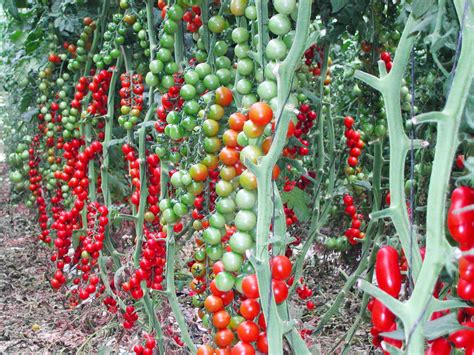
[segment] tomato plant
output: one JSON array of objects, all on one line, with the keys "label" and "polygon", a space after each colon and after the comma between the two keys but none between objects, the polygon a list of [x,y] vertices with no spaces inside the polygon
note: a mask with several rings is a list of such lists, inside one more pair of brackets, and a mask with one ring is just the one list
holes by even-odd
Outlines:
[{"label": "tomato plant", "polygon": [[[54,291],[65,293],[70,307],[98,300],[117,316],[126,332],[135,332],[139,341],[129,348],[139,355],[175,350],[201,354],[309,353],[312,345],[357,285],[363,292],[353,299],[360,309],[339,350],[347,353],[360,322],[370,319],[372,342],[366,334],[366,347],[417,354],[450,353],[453,347],[469,353],[474,349],[471,324],[474,284],[472,251],[474,230],[472,87],[473,9],[468,1],[439,2],[437,7],[420,0],[403,2],[278,0],[80,1],[7,1],[2,7],[2,95],[9,102],[0,108],[12,199],[34,209],[39,227],[38,242],[47,247],[53,267],[49,280]],[[312,270],[320,271],[323,264],[335,265],[346,278],[342,281],[328,276],[321,285]],[[337,297],[320,301],[320,286],[327,281]],[[123,236],[126,226],[134,225],[133,236]],[[166,302],[173,315],[160,316]],[[190,319],[185,307],[195,309],[196,319]]]}]

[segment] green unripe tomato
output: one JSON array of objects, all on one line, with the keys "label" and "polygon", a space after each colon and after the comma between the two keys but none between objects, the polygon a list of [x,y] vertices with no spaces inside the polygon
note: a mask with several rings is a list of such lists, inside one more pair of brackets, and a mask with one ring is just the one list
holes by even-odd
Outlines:
[{"label": "green unripe tomato", "polygon": [[247,233],[238,231],[231,236],[229,242],[230,248],[231,246],[232,251],[240,254],[244,254],[248,249],[252,248],[252,247],[254,243],[252,237]]},{"label": "green unripe tomato", "polygon": [[255,213],[251,211],[245,210],[241,210],[236,214],[235,221],[235,225],[239,231],[242,231],[247,232],[253,229],[256,225],[256,221],[257,221]]},{"label": "green unripe tomato", "polygon": [[216,58],[215,63],[217,69],[229,69],[232,67],[232,63],[230,59],[224,56],[220,56]]},{"label": "green unripe tomato", "polygon": [[218,213],[213,213],[209,219],[209,222],[210,226],[216,228],[220,229],[225,227],[225,218],[222,214]]},{"label": "green unripe tomato", "polygon": [[154,74],[158,74],[162,72],[164,68],[164,65],[162,61],[157,59],[154,60],[149,63],[149,67],[150,71]]},{"label": "green unripe tomato", "polygon": [[240,79],[237,83],[236,85],[236,89],[238,93],[242,95],[246,95],[250,93],[253,87],[251,81],[247,79]]},{"label": "green unripe tomato", "polygon": [[190,100],[185,103],[183,107],[184,112],[189,115],[195,115],[199,112],[200,108],[200,107],[197,101],[193,100]]},{"label": "green unripe tomato", "polygon": [[220,85],[219,78],[214,74],[207,74],[203,80],[204,86],[209,90],[216,90]]},{"label": "green unripe tomato", "polygon": [[234,286],[235,280],[234,276],[230,273],[226,271],[223,271],[216,275],[216,276],[215,280],[217,289],[223,292],[227,292],[231,290]]},{"label": "green unripe tomato", "polygon": [[247,42],[249,39],[250,35],[248,31],[245,27],[236,27],[232,32],[232,40],[237,44],[239,44]]},{"label": "green unripe tomato", "polygon": [[146,74],[145,81],[148,86],[157,86],[159,83],[159,78],[158,76],[154,74],[151,71]]},{"label": "green unripe tomato", "polygon": [[220,213],[224,215],[234,212],[236,207],[235,203],[233,199],[229,197],[225,197],[218,200],[216,204],[216,210]]},{"label": "green unripe tomato", "polygon": [[182,18],[184,14],[184,10],[183,9],[179,4],[176,4],[172,6],[167,10],[167,14],[169,18],[175,21],[180,21]]},{"label": "green unripe tomato", "polygon": [[230,195],[233,191],[233,187],[231,183],[227,181],[223,180],[219,180],[217,184],[216,185],[216,192],[218,196],[222,197],[226,197]]},{"label": "green unripe tomato", "polygon": [[272,16],[269,21],[269,30],[274,34],[278,36],[282,36],[289,32],[291,29],[291,22],[288,16],[281,14],[277,14],[273,16]]},{"label": "green unripe tomato", "polygon": [[180,90],[180,95],[183,99],[188,100],[189,100],[193,99],[196,95],[196,90],[194,86],[189,84],[186,84],[182,86]]},{"label": "green unripe tomato", "polygon": [[206,253],[210,260],[216,261],[222,258],[223,252],[222,246],[219,242],[219,244],[206,247]]},{"label": "green unripe tomato", "polygon": [[235,202],[236,200],[236,204],[239,209],[251,209],[256,205],[257,201],[257,197],[255,192],[243,189],[240,189],[236,195]]},{"label": "green unripe tomato", "polygon": [[225,252],[223,256],[222,260],[224,267],[225,270],[229,272],[237,272],[240,268],[241,267],[243,262],[243,258],[240,254],[233,252]]},{"label": "green unripe tomato", "polygon": [[248,76],[252,74],[254,69],[254,63],[251,59],[247,58],[243,59],[242,59],[237,62],[237,71],[240,75],[244,76]]},{"label": "green unripe tomato", "polygon": [[184,75],[184,79],[186,84],[195,85],[199,80],[200,79],[198,74],[197,72],[193,70],[188,70]]},{"label": "green unripe tomato", "polygon": [[245,15],[247,19],[252,20],[256,20],[257,18],[257,11],[255,6],[247,6],[245,10]]},{"label": "green unripe tomato", "polygon": [[268,101],[277,96],[277,83],[271,80],[266,80],[262,82],[258,85],[257,92],[261,100]]},{"label": "green unripe tomato", "polygon": [[212,227],[208,227],[203,233],[203,238],[204,242],[211,245],[215,245],[220,243],[221,241],[221,234],[219,229]]},{"label": "green unripe tomato", "polygon": [[288,15],[292,14],[296,8],[296,0],[274,0],[273,3],[274,8],[277,12],[281,14]]},{"label": "green unripe tomato", "polygon": [[228,47],[227,43],[224,41],[218,41],[215,43],[214,50],[214,55],[218,57],[223,56],[227,53]]},{"label": "green unripe tomato", "polygon": [[220,15],[217,15],[210,18],[207,25],[208,25],[209,30],[214,33],[221,33],[224,31],[225,25],[225,21],[224,17]]},{"label": "green unripe tomato", "polygon": [[265,53],[268,59],[273,60],[282,60],[286,57],[287,49],[287,48],[283,40],[279,39],[273,39],[268,42],[268,43],[265,49]]},{"label": "green unripe tomato", "polygon": [[250,46],[248,44],[244,43],[240,44],[237,44],[234,48],[234,53],[237,58],[240,59],[248,58],[248,54],[250,50]]},{"label": "green unripe tomato", "polygon": [[225,68],[221,68],[223,69],[219,69],[216,71],[216,75],[222,85],[228,85],[232,80],[232,75],[230,70]]},{"label": "green unripe tomato", "polygon": [[207,63],[199,63],[195,68],[195,70],[201,80],[205,78],[208,75],[212,73],[212,69],[210,65]]}]

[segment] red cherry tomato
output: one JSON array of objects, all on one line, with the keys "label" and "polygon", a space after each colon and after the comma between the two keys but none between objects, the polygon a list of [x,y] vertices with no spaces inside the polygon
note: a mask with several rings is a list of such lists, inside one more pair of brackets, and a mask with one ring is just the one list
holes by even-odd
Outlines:
[{"label": "red cherry tomato", "polygon": [[246,276],[245,276],[242,282],[242,289],[245,296],[250,299],[255,299],[259,297],[259,291],[258,287],[257,276],[254,274]]},{"label": "red cherry tomato", "polygon": [[377,282],[379,287],[393,297],[398,297],[401,287],[401,276],[399,264],[399,260],[398,253],[396,249],[390,246],[384,246],[377,252],[375,269]]},{"label": "red cherry tomato", "polygon": [[395,322],[395,317],[391,311],[384,305],[380,301],[376,299],[374,302],[372,310],[372,323],[376,329],[380,331],[380,332],[384,332],[389,331]]},{"label": "red cherry tomato", "polygon": [[433,342],[428,348],[425,353],[425,355],[450,355],[452,348],[452,347],[448,340],[444,338],[440,338],[433,341]]},{"label": "red cherry tomato", "polygon": [[259,314],[260,310],[260,306],[259,302],[253,299],[249,299],[242,301],[240,308],[240,312],[243,317],[248,320],[253,320]]},{"label": "red cherry tomato", "polygon": [[292,269],[292,264],[289,258],[283,255],[282,255],[274,257],[271,261],[271,270],[273,279],[283,281],[285,281],[290,277]]},{"label": "red cherry tomato", "polygon": [[467,211],[459,213],[454,213],[458,210],[464,207],[474,204],[474,189],[466,186],[461,186],[454,190],[451,196],[451,205],[448,212],[448,229],[453,238],[464,248],[470,248],[474,241],[474,210]]},{"label": "red cherry tomato", "polygon": [[273,116],[273,112],[270,106],[267,104],[263,102],[257,102],[252,105],[249,110],[249,118],[255,125],[260,126],[264,126],[268,124],[272,120]]},{"label": "red cherry tomato", "polygon": [[237,333],[240,340],[244,342],[248,342],[248,343],[256,341],[258,337],[259,331],[257,324],[252,321],[246,321],[242,322],[237,329]]},{"label": "red cherry tomato", "polygon": [[272,283],[273,292],[275,300],[276,303],[279,304],[283,302],[287,299],[288,295],[288,288],[287,284],[283,281],[273,280]]}]

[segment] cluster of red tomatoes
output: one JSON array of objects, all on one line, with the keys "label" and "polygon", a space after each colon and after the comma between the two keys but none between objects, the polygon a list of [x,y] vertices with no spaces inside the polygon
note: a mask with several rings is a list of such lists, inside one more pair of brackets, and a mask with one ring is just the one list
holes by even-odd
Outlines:
[{"label": "cluster of red tomatoes", "polygon": [[[313,44],[311,47],[306,50],[304,54],[305,60],[305,64],[310,67],[311,73],[315,76],[320,76],[322,68],[321,66],[324,56],[324,49],[316,45],[318,44]],[[324,84],[329,85],[331,81],[331,72],[328,67],[325,75],[325,79]],[[331,58],[328,58],[328,65],[332,64]],[[312,66],[313,62],[316,64]]]},{"label": "cluster of red tomatoes", "polygon": [[108,208],[96,202],[92,202],[87,205],[87,235],[85,236],[81,235],[79,238],[81,247],[76,249],[74,257],[74,263],[79,264],[78,269],[83,272],[82,279],[78,277],[73,280],[73,284],[80,286],[82,281],[87,282],[89,283],[79,288],[78,294],[79,300],[84,300],[96,292],[98,284],[100,280],[98,276],[90,273],[95,268],[101,251],[103,247],[103,242],[105,238],[105,228],[108,223]]},{"label": "cluster of red tomatoes", "polygon": [[118,312],[117,301],[111,296],[106,296],[103,301],[103,303],[106,307],[108,311],[109,312],[114,314]]},{"label": "cluster of red tomatoes", "polygon": [[182,19],[186,24],[186,29],[190,32],[192,33],[197,32],[202,25],[201,12],[201,10],[199,6],[192,6],[189,10],[185,12],[182,18]]},{"label": "cluster of red tomatoes", "polygon": [[55,64],[60,64],[61,62],[61,57],[54,53],[51,53],[48,57],[48,61]]},{"label": "cluster of red tomatoes", "polygon": [[184,104],[184,99],[179,96],[179,93],[184,81],[183,77],[177,74],[173,76],[174,84],[168,90],[161,98],[161,105],[156,109],[156,113],[159,121],[155,123],[155,129],[160,133],[164,132],[165,128],[167,125],[167,117],[170,112],[174,111],[179,112]]},{"label": "cluster of red tomatoes", "polygon": [[156,346],[156,341],[153,335],[151,334],[146,334],[144,335],[145,341],[145,348],[144,346],[140,344],[136,344],[133,349],[136,355],[152,355],[153,351]]},{"label": "cluster of red tomatoes", "polygon": [[348,238],[349,243],[353,245],[357,243],[357,239],[363,239],[365,236],[365,234],[359,230],[362,224],[361,219],[361,215],[357,213],[357,209],[354,203],[354,200],[352,196],[348,194],[344,194],[343,199],[344,205],[346,206],[344,210],[345,214],[352,218],[351,227],[347,229],[344,234]]},{"label": "cluster of red tomatoes", "polygon": [[[453,191],[451,197],[451,204],[448,213],[448,218],[447,223],[449,231],[454,240],[458,243],[461,250],[464,251],[470,250],[474,245],[473,241],[474,231],[474,211],[461,211],[461,209],[474,204],[474,189],[466,186],[460,186]],[[461,257],[459,261],[459,278],[457,288],[457,292],[460,298],[470,301],[474,300],[474,257],[467,255]]]},{"label": "cluster of red tomatoes", "polygon": [[346,144],[349,149],[349,156],[347,160],[347,164],[351,167],[354,168],[358,165],[360,156],[365,145],[364,141],[361,139],[360,132],[353,129],[354,122],[355,122],[353,118],[347,115],[344,119],[344,124],[346,128],[344,135],[347,139]]},{"label": "cluster of red tomatoes", "polygon": [[388,51],[384,51],[380,53],[380,59],[384,61],[387,72],[391,72],[390,71],[392,67],[391,55],[390,54]]},{"label": "cluster of red tomatoes", "polygon": [[94,75],[91,81],[88,86],[89,91],[92,92],[91,101],[87,108],[87,112],[92,115],[105,115],[107,112],[107,97],[110,82],[114,68],[111,68],[111,70],[101,70],[98,74]]},{"label": "cluster of red tomatoes", "polygon": [[128,305],[125,310],[125,313],[123,314],[124,320],[122,324],[125,329],[131,329],[134,325],[135,323],[138,319],[138,314],[137,314],[134,306],[132,305]]},{"label": "cluster of red tomatoes", "polygon": [[30,169],[29,174],[29,189],[36,198],[36,203],[38,208],[39,214],[38,219],[41,230],[41,234],[37,237],[41,240],[46,243],[51,243],[51,237],[49,236],[48,221],[47,209],[46,202],[43,196],[43,191],[40,184],[42,177],[39,172],[38,168],[38,162],[37,158],[35,154],[35,148],[38,143],[38,134],[34,139],[28,152],[29,154],[29,162],[28,164]]},{"label": "cluster of red tomatoes", "polygon": [[[305,284],[303,282],[303,278],[300,278],[299,282],[302,284],[296,288],[296,292],[300,299],[305,300],[309,298],[313,295],[313,291]],[[315,308],[315,305],[313,301],[309,300],[306,303],[306,305],[307,309],[311,311]]]},{"label": "cluster of red tomatoes", "polygon": [[121,106],[120,110],[121,114],[118,119],[119,124],[123,126],[127,130],[131,130],[138,121],[140,115],[143,109],[143,95],[144,91],[143,78],[141,74],[132,74],[124,73],[120,75],[121,88],[119,94],[121,98],[120,103]]},{"label": "cluster of red tomatoes", "polygon": [[[383,246],[377,253],[376,258],[375,271],[377,283],[379,288],[387,293],[394,298],[398,298],[401,289],[402,279],[399,263],[399,258],[398,251],[394,248],[390,246]],[[368,310],[372,313],[371,317],[373,326],[371,330],[373,337],[373,344],[377,347],[381,347],[381,340],[401,349],[402,341],[380,336],[380,333],[393,331],[397,329],[396,317],[382,302],[377,299],[372,299],[368,305]],[[384,354],[390,354],[386,350]]]},{"label": "cluster of red tomatoes", "polygon": [[81,76],[78,83],[77,85],[76,83],[75,90],[74,98],[71,102],[71,107],[80,110],[82,106],[82,101],[86,95],[87,95],[88,91],[89,80],[85,76]]},{"label": "cluster of red tomatoes", "polygon": [[[74,139],[64,144],[64,158],[67,159],[63,172],[57,175],[63,180],[67,182],[68,187],[72,189],[73,194],[76,198],[70,211],[62,211],[58,219],[52,223],[51,228],[55,230],[57,237],[54,242],[57,252],[53,256],[53,261],[57,261],[57,266],[58,270],[62,270],[64,266],[64,262],[69,263],[71,258],[67,255],[70,246],[73,231],[79,229],[81,223],[79,217],[80,213],[85,206],[85,202],[88,198],[89,181],[87,172],[89,161],[93,160],[97,154],[102,153],[102,144],[97,141],[93,142],[80,153],[78,153],[79,149],[84,143],[82,140]],[[58,288],[64,283],[54,278],[51,282],[54,288]],[[91,265],[85,264],[81,268],[84,273],[88,273]],[[100,223],[103,227],[109,222],[104,215]],[[102,208],[101,213],[106,213],[106,209]]]},{"label": "cluster of red tomatoes", "polygon": [[[214,341],[219,348],[214,350],[208,343],[198,348],[198,354],[212,354],[216,351],[224,353],[241,354],[255,354],[254,342],[257,350],[263,353],[268,353],[268,344],[265,319],[258,300],[261,296],[259,290],[256,274],[249,274],[242,279],[241,290],[243,297],[238,310],[239,315],[232,317],[225,307],[231,303],[234,298],[234,294],[232,290],[225,292],[218,290],[214,279],[210,284],[211,295],[207,296],[203,304],[204,308],[212,315],[212,323],[216,330]],[[272,291],[277,304],[284,302],[288,296],[288,284],[292,270],[292,262],[285,256],[276,256],[271,259],[272,285]],[[223,262],[217,262],[213,268],[216,278],[224,271]],[[236,332],[239,342],[232,346],[235,338]]]}]

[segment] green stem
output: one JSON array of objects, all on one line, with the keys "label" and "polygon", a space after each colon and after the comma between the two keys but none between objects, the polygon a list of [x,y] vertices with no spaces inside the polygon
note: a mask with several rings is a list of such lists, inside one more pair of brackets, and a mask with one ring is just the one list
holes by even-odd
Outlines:
[{"label": "green stem", "polygon": [[[314,331],[314,335],[320,333],[329,321],[339,310],[344,299],[359,279],[361,274],[373,263],[375,249],[375,246],[371,252],[372,241],[376,239],[379,221],[372,220],[369,224],[366,231],[366,236],[363,242],[363,246],[359,264],[357,268],[347,280],[343,288],[338,294],[332,305],[322,317],[318,325]],[[377,142],[375,146],[373,173],[373,178],[374,200],[373,211],[379,210],[381,202],[381,196],[380,192],[381,186],[381,178],[383,158],[382,155],[382,146],[381,142]]]},{"label": "green stem", "polygon": [[[422,315],[422,311],[431,300],[433,290],[444,264],[446,254],[449,248],[445,233],[445,224],[446,198],[449,182],[452,162],[459,142],[458,137],[458,132],[474,73],[471,57],[474,50],[474,33],[471,29],[474,24],[474,9],[468,9],[465,25],[462,34],[462,47],[456,72],[444,110],[438,115],[438,132],[442,132],[442,139],[437,139],[428,195],[428,208],[426,218],[427,231],[425,260],[423,264],[412,295],[406,306],[409,310],[419,310],[415,312],[408,312],[411,316],[405,325],[405,333],[407,337],[407,351],[416,352],[422,352],[424,344],[423,325],[419,318],[429,319],[430,313]],[[457,0],[455,3],[461,24],[463,16],[463,1]]]},{"label": "green stem", "polygon": [[[311,12],[311,0],[302,0],[299,4],[296,37],[302,40],[294,42],[285,60],[279,65],[277,79],[278,91],[276,116],[278,120],[273,142],[267,155],[262,158],[258,165],[245,161],[246,165],[257,178],[258,192],[258,205],[262,207],[258,211],[256,233],[256,255],[251,261],[254,267],[257,277],[260,295],[260,300],[267,324],[267,334],[270,354],[283,354],[283,334],[284,324],[278,313],[274,297],[266,297],[271,294],[271,283],[268,248],[269,230],[273,213],[272,192],[273,185],[271,181],[273,168],[281,154],[286,141],[286,135],[291,115],[284,109],[289,96],[295,68],[303,53],[305,40],[308,34],[310,16]],[[259,23],[266,19],[261,18],[263,12],[257,11],[257,19]],[[309,353],[306,348],[305,353]]]},{"label": "green stem", "polygon": [[[135,228],[136,236],[136,243],[133,258],[135,268],[139,268],[139,263],[141,255],[143,239],[144,218],[147,201],[148,191],[147,185],[146,158],[146,125],[142,124],[138,133],[139,137],[138,154],[140,177],[140,193],[138,211],[137,211]],[[154,113],[155,106],[152,102],[144,119],[144,123],[150,120]]]},{"label": "green stem", "polygon": [[260,63],[262,69],[264,69],[266,64],[265,53],[265,49],[269,40],[268,25],[268,0],[256,0],[255,4],[257,12],[257,31],[258,35],[257,52],[258,60]]},{"label": "green stem", "polygon": [[[120,74],[120,69],[123,63],[123,56],[121,55],[117,60],[115,67],[116,68],[112,75],[108,92],[107,109],[107,113],[105,117],[105,123],[103,147],[103,155],[102,164],[100,169],[101,177],[101,183],[102,193],[104,201],[104,204],[109,210],[112,204],[112,200],[109,185],[109,169],[110,161],[108,148],[108,144],[112,138],[112,132],[115,107],[114,108],[115,100],[115,91],[117,80]],[[110,238],[110,227],[108,224],[105,229],[105,245],[114,262],[115,269],[120,268],[121,263],[116,251]]]},{"label": "green stem", "polygon": [[175,271],[174,266],[175,260],[176,246],[175,237],[171,229],[168,230],[166,244],[166,274],[167,290],[168,300],[179,327],[181,333],[180,335],[190,352],[194,354],[197,351],[189,333],[187,324],[180,307],[176,292],[175,283]]}]

